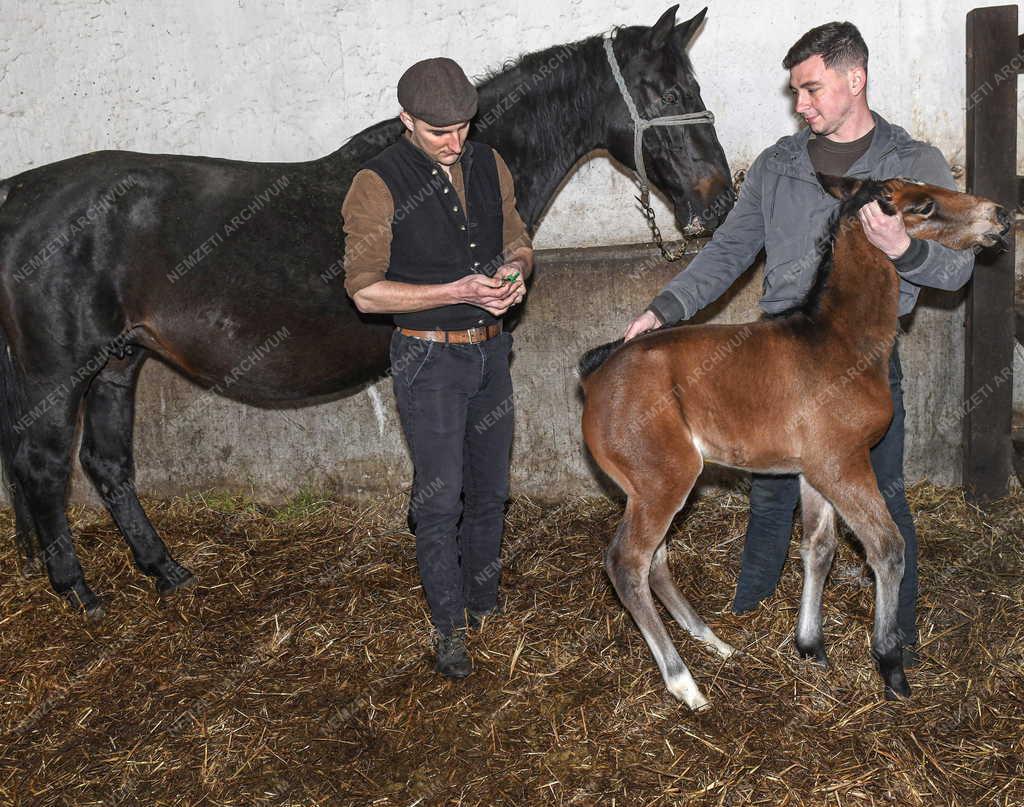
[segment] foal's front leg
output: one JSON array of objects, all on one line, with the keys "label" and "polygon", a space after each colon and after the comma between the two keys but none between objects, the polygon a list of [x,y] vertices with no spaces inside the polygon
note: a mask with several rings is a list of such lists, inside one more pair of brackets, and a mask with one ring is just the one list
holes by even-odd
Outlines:
[{"label": "foal's front leg", "polygon": [[728,658],[736,652],[735,648],[720,639],[695,611],[689,602],[676,587],[667,564],[666,541],[663,541],[654,554],[650,570],[650,580],[651,588],[669,611],[678,624],[688,631],[692,636],[710,647],[723,659]]},{"label": "foal's front leg", "polygon": [[835,511],[831,504],[801,475],[800,479],[803,534],[801,549],[804,567],[804,577],[800,611],[796,631],[796,646],[801,656],[814,659],[823,666],[827,666],[827,655],[824,647],[821,623],[821,610],[823,586],[832,563],[837,543],[835,524]]}]

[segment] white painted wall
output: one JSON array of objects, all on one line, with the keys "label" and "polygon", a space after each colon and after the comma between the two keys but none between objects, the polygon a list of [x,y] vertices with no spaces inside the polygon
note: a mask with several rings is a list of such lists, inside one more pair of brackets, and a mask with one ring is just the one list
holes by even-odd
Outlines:
[{"label": "white painted wall", "polygon": [[[210,155],[252,160],[303,160],[327,154],[367,124],[397,113],[394,88],[402,70],[417,59],[443,54],[458,60],[472,77],[518,54],[594,34],[617,24],[652,24],[670,3],[633,0],[524,0],[489,3],[443,0],[432,3],[310,0],[260,3],[249,0],[136,0],[66,0],[30,4],[17,0],[0,0],[0,177],[86,151],[107,148]],[[964,157],[964,18],[976,0],[863,0],[857,3],[737,2],[712,2],[706,23],[691,49],[706,105],[718,115],[718,132],[733,169],[745,167],[762,148],[796,128],[780,62],[786,50],[806,29],[831,19],[853,19],[871,48],[870,102],[880,113],[938,146],[952,163]],[[587,161],[561,192],[537,235],[537,246],[546,247],[645,241],[648,231],[633,206],[630,179],[604,158]],[[702,6],[696,3],[681,7],[679,19],[690,16]]]}]

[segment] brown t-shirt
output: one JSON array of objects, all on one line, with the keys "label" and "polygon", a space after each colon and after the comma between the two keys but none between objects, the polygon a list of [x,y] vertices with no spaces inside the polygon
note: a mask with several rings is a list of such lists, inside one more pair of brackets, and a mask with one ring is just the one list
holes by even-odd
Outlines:
[{"label": "brown t-shirt", "polygon": [[[390,261],[390,248],[392,236],[391,222],[395,212],[393,199],[383,179],[371,169],[362,169],[355,175],[342,206],[343,229],[346,235],[344,263],[345,278],[344,285],[348,295],[353,296],[360,290],[385,278]],[[506,163],[495,150],[494,154],[502,200],[503,224],[503,251],[506,259],[519,247],[532,247],[532,242],[516,209],[514,181]],[[463,175],[461,162],[450,165],[451,180],[463,208],[467,209]],[[531,270],[527,270],[524,280],[529,276]]]},{"label": "brown t-shirt", "polygon": [[811,162],[815,170],[822,174],[840,177],[845,176],[852,165],[869,149],[875,132],[874,128],[857,140],[846,142],[836,142],[824,137],[814,137],[808,141],[808,151]]}]

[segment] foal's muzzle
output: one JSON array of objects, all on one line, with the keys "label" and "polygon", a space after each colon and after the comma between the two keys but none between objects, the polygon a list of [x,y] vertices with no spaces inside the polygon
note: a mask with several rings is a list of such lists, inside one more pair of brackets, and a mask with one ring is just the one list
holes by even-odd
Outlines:
[{"label": "foal's muzzle", "polygon": [[996,216],[998,224],[1000,224],[1002,228],[999,234],[1002,237],[1006,236],[1009,232],[1012,226],[1012,219],[1007,210],[1001,206],[996,207]]}]

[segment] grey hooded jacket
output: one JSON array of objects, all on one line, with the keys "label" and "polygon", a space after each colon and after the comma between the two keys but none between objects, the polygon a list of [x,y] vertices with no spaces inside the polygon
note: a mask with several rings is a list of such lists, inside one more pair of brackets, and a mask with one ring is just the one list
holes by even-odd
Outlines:
[{"label": "grey hooded jacket", "polygon": [[[816,178],[807,149],[810,129],[781,139],[759,155],[749,169],[735,205],[712,239],[648,306],[664,324],[691,318],[701,309],[718,299],[754,260],[763,246],[766,254],[763,293],[759,306],[767,313],[778,313],[801,302],[812,284],[827,242],[822,239],[831,213],[839,202],[824,191]],[[903,129],[872,113],[876,125],[869,149],[851,167],[846,176],[879,179],[903,177],[955,190],[953,177],[939,149],[914,139]],[[899,312],[900,317],[912,311],[922,285],[953,291],[965,285],[974,267],[973,250],[952,250],[933,241],[913,240],[906,253],[893,262],[901,278]]]}]

